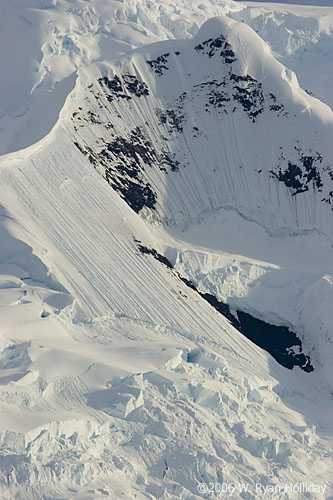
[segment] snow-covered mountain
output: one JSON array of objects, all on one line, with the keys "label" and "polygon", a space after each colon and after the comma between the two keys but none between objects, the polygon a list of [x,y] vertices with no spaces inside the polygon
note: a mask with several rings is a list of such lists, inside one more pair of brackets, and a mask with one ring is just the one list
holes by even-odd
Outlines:
[{"label": "snow-covered mountain", "polygon": [[219,484],[227,485],[230,498],[332,498],[332,436],[332,285],[333,153],[331,139],[333,123],[329,80],[307,71],[307,61],[328,66],[333,13],[331,8],[232,2],[74,2],[29,0],[29,6],[5,1],[6,28],[0,31],[1,41],[8,40],[10,28],[23,33],[2,59],[1,126],[0,191],[0,312],[1,498],[35,499],[166,498],[173,499],[220,498]]},{"label": "snow-covered mountain", "polygon": [[[273,58],[267,45],[248,27],[226,18],[215,18],[205,24],[194,39],[188,41],[160,43],[136,51],[105,66],[100,64],[89,69],[90,80],[86,74],[79,80],[84,82],[72,96],[71,120],[67,127],[78,149],[130,207],[145,219],[186,235],[189,229],[215,217],[214,233],[220,229],[220,222],[228,213],[259,227],[272,238],[284,238],[307,235],[310,242],[312,235],[326,243],[332,225],[333,175],[331,142],[333,115],[329,107],[309,96],[299,88],[295,76]],[[221,299],[239,298],[239,287],[226,285],[227,278],[235,275],[235,269],[224,271],[220,290],[216,290],[216,272],[213,281],[203,272],[196,253],[169,246],[165,249],[184,274]],[[316,346],[318,334],[311,335],[311,330],[318,331],[324,322],[319,318],[317,326],[307,326],[303,297],[298,320],[292,321],[289,313],[283,318],[280,301],[274,296],[264,304],[269,316],[273,309],[280,322],[287,321],[307,331],[309,337],[301,335]],[[317,286],[326,288],[326,279],[318,274],[315,279]],[[261,309],[261,298],[257,295],[250,309]],[[314,310],[321,308],[321,295],[311,303]],[[243,229],[243,246],[248,237]],[[312,278],[305,288],[314,286]],[[205,245],[198,234],[198,244]]]},{"label": "snow-covered mountain", "polygon": [[[261,224],[270,233],[284,229],[286,233],[317,229],[328,234],[331,227],[333,169],[330,164],[332,149],[329,138],[332,134],[333,114],[329,107],[309,96],[299,88],[295,75],[274,60],[266,44],[248,27],[226,18],[218,18],[207,22],[194,39],[184,42],[159,43],[137,51],[107,66],[99,64],[81,78],[83,84],[77,89],[72,117],[77,147],[104,176],[136,212],[148,208],[147,218],[160,220],[163,224],[187,226],[206,214],[223,209],[237,210],[240,214]],[[84,96],[81,103],[78,97],[80,93]]]}]

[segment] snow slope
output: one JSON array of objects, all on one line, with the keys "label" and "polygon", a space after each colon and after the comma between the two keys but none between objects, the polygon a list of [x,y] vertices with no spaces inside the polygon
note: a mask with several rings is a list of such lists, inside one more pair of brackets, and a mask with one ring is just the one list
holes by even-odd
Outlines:
[{"label": "snow slope", "polygon": [[[332,464],[331,331],[332,264],[330,186],[332,112],[329,107],[300,89],[295,76],[275,59],[266,44],[245,24],[225,18],[212,19],[191,39],[204,18],[223,13],[248,15],[248,10],[231,2],[206,8],[194,2],[180,6],[163,3],[76,2],[67,16],[68,2],[33,3],[28,13],[50,21],[50,47],[58,35],[65,52],[49,51],[48,64],[52,69],[41,88],[67,78],[68,86],[49,121],[51,132],[42,138],[37,126],[24,145],[12,137],[26,122],[17,119],[3,151],[31,146],[0,158],[0,273],[0,312],[1,498],[35,499],[166,498],[174,499],[219,498],[218,493],[200,492],[199,483],[224,483],[236,485],[231,498],[304,498],[304,493],[285,489],[288,484],[306,483],[320,486],[318,493],[308,493],[308,498],[329,499],[333,495],[331,475]],[[232,325],[171,270],[138,249],[138,242],[165,255],[181,275],[193,281],[198,289],[268,321],[294,328],[316,368],[313,373],[283,369],[273,358],[241,335]],[[169,41],[129,50],[157,38],[185,38],[189,40]],[[281,487],[271,495],[254,484]],[[27,116],[42,103],[36,92]],[[57,68],[59,54],[69,64]],[[57,31],[66,18],[71,27]],[[241,492],[238,485],[243,483],[249,490]]]},{"label": "snow slope", "polygon": [[[1,178],[6,180],[6,193],[2,188],[2,198],[24,225],[25,231],[5,213],[1,223],[13,236],[6,237],[12,249],[2,256],[8,278],[4,285],[17,293],[2,308],[2,387],[1,394],[3,438],[2,498],[39,498],[120,498],[200,498],[197,488],[198,482],[249,482],[251,491],[245,498],[264,498],[263,494],[253,492],[253,481],[269,484],[284,484],[292,479],[326,486],[325,493],[313,498],[328,498],[331,462],[327,455],[331,445],[331,404],[318,373],[311,375],[285,369],[232,328],[225,319],[154,260],[138,254],[133,238],[139,236],[152,246],[158,242],[143,227],[142,221],[89,165],[79,151],[71,147],[67,133],[59,127],[52,143],[26,160],[1,166]],[[52,283],[37,257],[33,266],[27,257],[33,249],[54,272]],[[16,234],[30,243],[21,247]],[[286,498],[299,498],[303,496],[287,494]]]},{"label": "snow slope", "polygon": [[[0,84],[0,153],[2,154],[22,149],[36,142],[49,132],[56,122],[66,97],[74,86],[74,74],[78,69],[93,61],[106,59],[115,53],[124,53],[129,49],[161,39],[190,36],[207,17],[224,13],[230,2],[222,3],[216,2],[209,14],[200,8],[200,1],[189,2],[180,10],[176,4],[168,4],[164,1],[154,2],[138,2],[131,0],[124,3],[117,0],[92,2],[83,0],[47,0],[23,2],[17,0],[2,0],[2,13],[0,37],[1,46],[5,48],[0,55],[0,65],[2,69],[2,76]],[[19,36],[12,35],[19,32]]]},{"label": "snow slope", "polygon": [[[84,83],[73,96],[68,128],[78,149],[132,208],[147,220],[163,225],[179,242],[168,241],[167,247],[173,248],[184,274],[224,301],[232,302],[262,317],[291,325],[298,330],[320,364],[325,365],[320,358],[330,359],[331,340],[329,315],[332,251],[331,247],[332,207],[332,152],[329,138],[332,133],[332,110],[300,89],[295,78],[273,58],[268,48],[251,29],[231,20],[219,18],[206,23],[193,40],[180,43],[171,42],[149,46],[108,65],[93,66],[81,79]],[[189,234],[197,234],[191,242],[203,248],[203,255],[209,254],[211,234],[221,233],[216,250],[227,250],[226,235],[234,232],[236,225],[242,233],[240,240],[229,252],[246,257],[240,272],[232,256],[223,257],[221,284],[218,288],[215,275],[207,281],[207,274],[216,269],[221,274],[220,256],[210,258],[206,273],[199,263],[197,271],[193,271],[192,252],[182,252]],[[311,322],[308,316],[309,304],[316,313]],[[250,268],[253,276],[249,281],[244,266]],[[271,247],[279,244],[279,251],[273,256]],[[203,240],[203,226],[210,225]],[[194,262],[201,262],[194,249]],[[260,262],[246,262],[249,256]],[[287,248],[296,258],[287,257]],[[85,95],[78,105],[79,94]]]},{"label": "snow slope", "polygon": [[233,14],[236,19],[241,20],[250,25],[270,46],[278,60],[294,71],[302,88],[319,99],[333,107],[333,97],[331,89],[327,83],[332,74],[332,2],[328,0],[317,1],[295,0],[291,2],[267,3],[249,1],[240,3],[248,7]]},{"label": "snow slope", "polygon": [[318,2],[300,9],[297,5],[256,3],[236,2],[229,0],[213,0],[208,3],[199,0],[166,2],[161,0],[140,2],[130,0],[123,2],[116,0],[94,2],[82,0],[49,0],[22,2],[15,0],[3,0],[0,39],[1,46],[6,48],[0,54],[2,73],[0,85],[0,153],[4,154],[24,148],[39,140],[48,133],[56,122],[65,99],[74,85],[74,74],[78,69],[96,60],[104,60],[117,53],[123,53],[132,48],[163,39],[188,38],[196,34],[203,22],[212,17],[226,14],[250,25],[270,46],[281,62],[296,72],[302,86],[332,107],[333,103],[330,82],[332,71],[332,9],[319,6]]}]

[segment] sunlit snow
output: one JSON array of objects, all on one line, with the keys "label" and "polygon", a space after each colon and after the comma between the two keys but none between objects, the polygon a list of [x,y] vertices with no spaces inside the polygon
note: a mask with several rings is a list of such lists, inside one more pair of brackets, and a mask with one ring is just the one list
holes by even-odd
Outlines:
[{"label": "sunlit snow", "polygon": [[[313,2],[303,0],[275,3],[204,0],[164,1],[4,0],[1,19],[0,144],[0,424],[1,443],[0,496],[3,500],[197,499],[222,497],[215,485],[228,485],[232,499],[328,500],[333,497],[332,304],[333,299],[332,248],[333,159],[332,140],[332,42],[333,10],[329,1]],[[303,352],[310,357],[314,372],[285,368],[241,333],[201,296],[207,293],[229,306],[232,315],[241,310],[269,323],[290,328],[302,342]],[[201,489],[212,482],[214,492]],[[140,245],[155,251],[140,252]]]}]

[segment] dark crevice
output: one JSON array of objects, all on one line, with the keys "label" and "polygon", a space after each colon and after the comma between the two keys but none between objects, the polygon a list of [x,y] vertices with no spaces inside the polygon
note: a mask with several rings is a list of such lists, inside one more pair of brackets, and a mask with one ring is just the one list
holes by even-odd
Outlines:
[{"label": "dark crevice", "polygon": [[314,370],[309,356],[302,353],[302,343],[295,333],[285,326],[272,325],[249,314],[249,313],[239,310],[236,311],[236,316],[231,313],[229,305],[218,300],[214,295],[199,291],[192,281],[180,275],[174,268],[168,259],[164,256],[160,254],[154,249],[143,246],[139,241],[135,240],[138,245],[138,249],[142,254],[151,255],[169,269],[187,286],[193,290],[221,314],[241,333],[258,346],[271,354],[276,361],[286,368],[291,369],[295,366],[299,366],[303,370],[308,373]]}]

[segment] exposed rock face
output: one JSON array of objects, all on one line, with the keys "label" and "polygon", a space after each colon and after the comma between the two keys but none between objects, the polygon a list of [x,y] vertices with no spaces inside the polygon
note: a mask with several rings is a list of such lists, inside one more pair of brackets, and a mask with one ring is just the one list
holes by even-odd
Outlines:
[{"label": "exposed rock face", "polygon": [[[184,221],[198,217],[201,213],[227,206],[239,210],[244,216],[254,218],[269,231],[276,230],[288,220],[291,229],[304,226],[316,216],[308,212],[306,197],[300,204],[307,214],[286,213],[290,197],[314,196],[316,205],[324,204],[325,210],[332,205],[332,186],[333,172],[328,158],[309,119],[300,115],[300,108],[291,101],[289,85],[282,78],[272,87],[266,77],[278,63],[268,60],[264,70],[244,64],[242,50],[231,34],[230,25],[220,25],[221,33],[209,38],[199,34],[193,42],[179,43],[179,50],[141,54],[133,53],[131,58],[118,62],[113,75],[106,74],[88,85],[85,100],[72,116],[76,146],[102,174],[107,181],[137,213],[142,211],[170,224],[181,214]],[[279,220],[273,229],[265,211],[268,198],[271,207],[279,212]],[[302,130],[297,128],[302,117]],[[258,53],[257,59],[268,57]],[[291,128],[293,140],[288,132]]]}]

